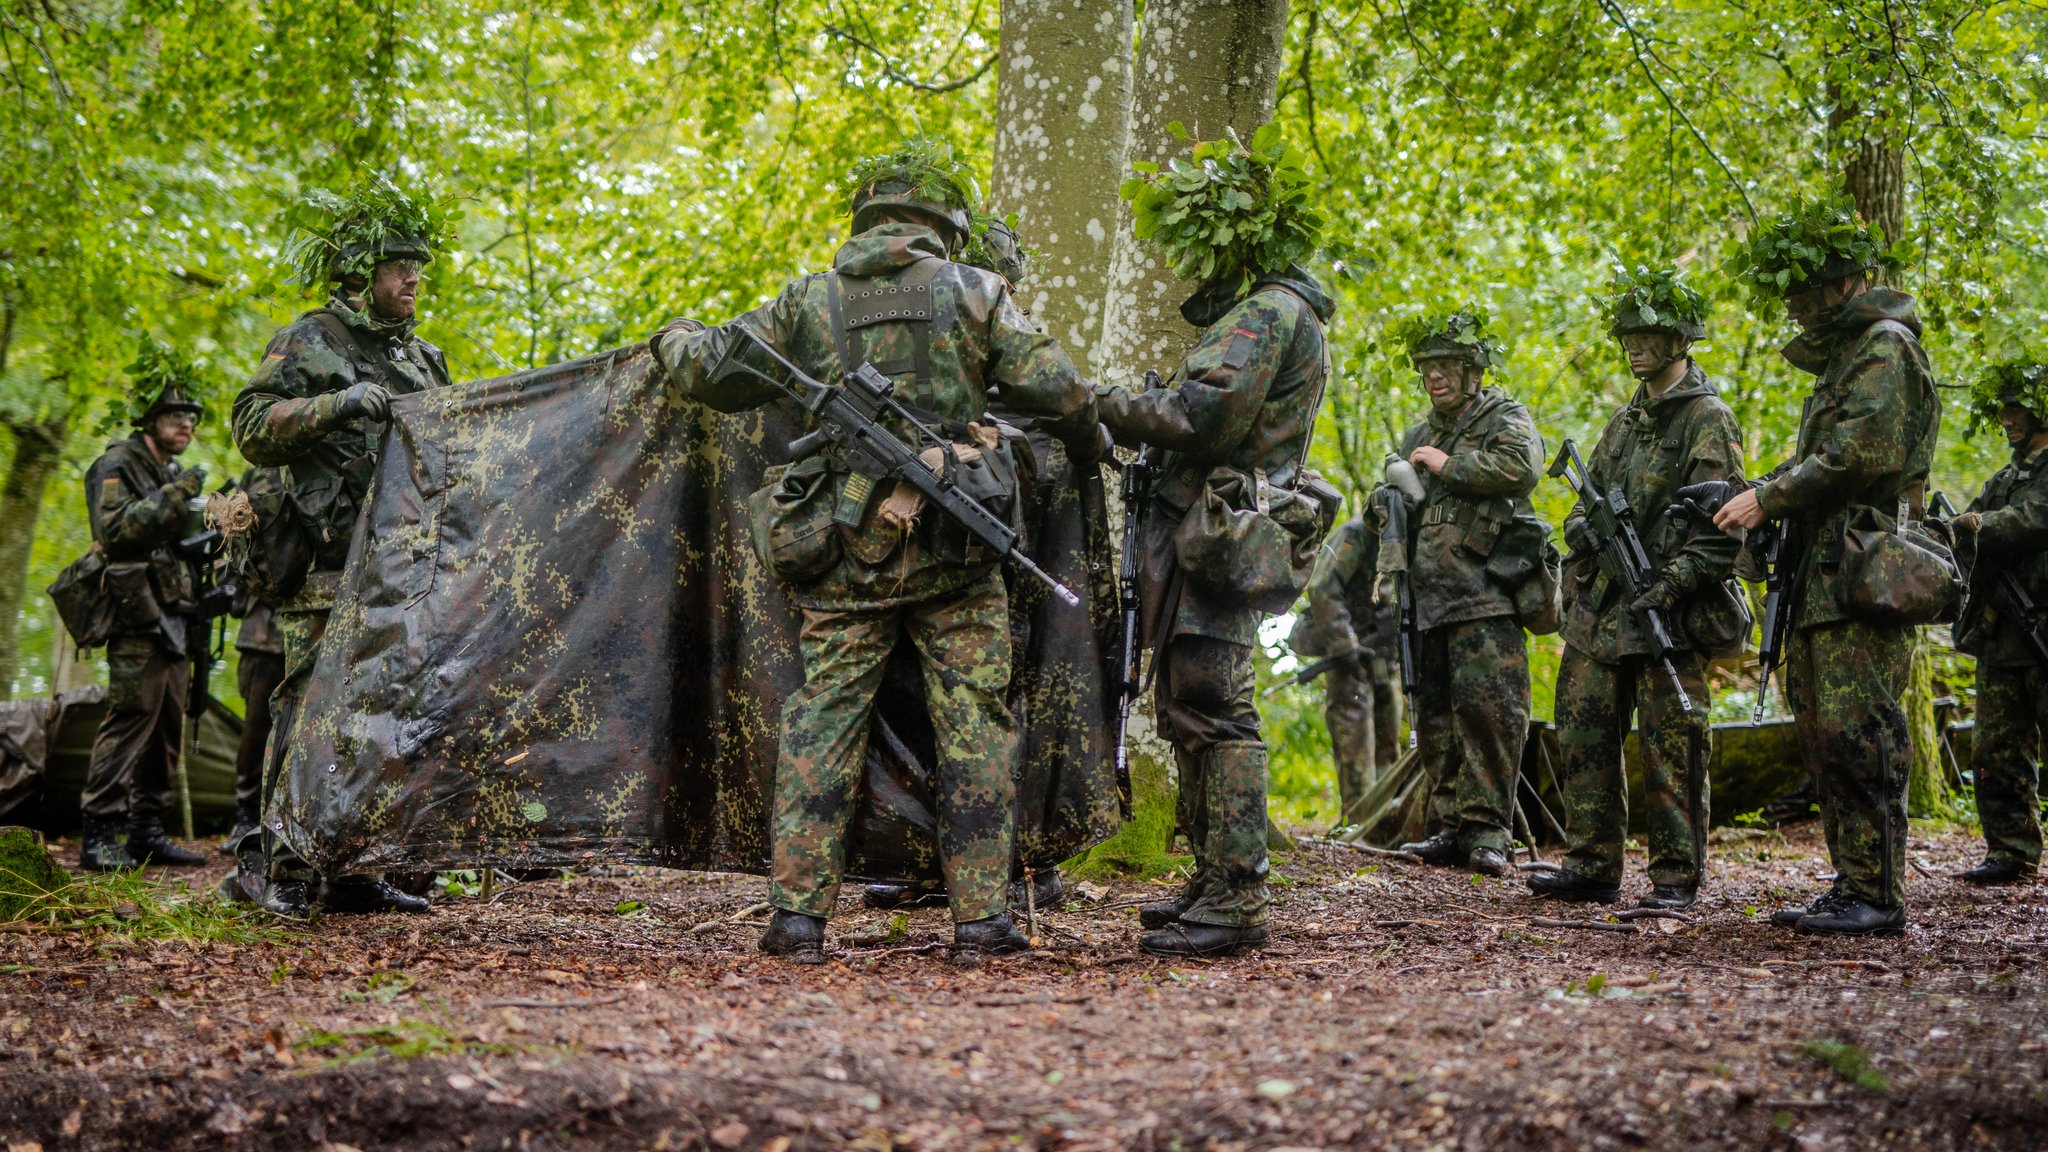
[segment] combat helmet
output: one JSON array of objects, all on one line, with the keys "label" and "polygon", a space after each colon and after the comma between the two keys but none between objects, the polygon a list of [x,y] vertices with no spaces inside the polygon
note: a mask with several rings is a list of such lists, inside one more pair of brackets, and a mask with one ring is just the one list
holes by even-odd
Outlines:
[{"label": "combat helmet", "polygon": [[1866,223],[1846,196],[1805,200],[1757,231],[1738,251],[1732,263],[1738,279],[1758,295],[1786,297],[1879,267],[1886,258],[1886,240],[1880,229]]},{"label": "combat helmet", "polygon": [[969,168],[947,142],[929,138],[915,138],[887,153],[860,159],[849,172],[851,227],[856,235],[873,226],[876,216],[885,211],[909,211],[930,219],[938,228],[950,249],[958,250],[970,235],[970,205],[979,200],[978,187]]},{"label": "combat helmet", "polygon": [[132,377],[127,399],[129,423],[136,428],[147,428],[162,414],[190,412],[196,420],[204,419],[205,407],[195,396],[202,390],[202,371],[196,364],[183,358],[166,345],[146,335],[141,340],[136,360],[124,369]]},{"label": "combat helmet", "polygon": [[1396,326],[1392,335],[1405,350],[1410,361],[1418,367],[1426,360],[1448,359],[1462,362],[1483,372],[1504,362],[1504,353],[1498,343],[1487,334],[1488,315],[1483,309],[1468,304],[1446,314],[1412,317]]},{"label": "combat helmet", "polygon": [[1677,270],[1640,265],[1618,267],[1610,284],[1603,309],[1609,336],[1618,338],[1630,333],[1667,332],[1690,341],[1705,337],[1706,299],[1682,279]]},{"label": "combat helmet", "polygon": [[1014,289],[1021,286],[1028,274],[1031,252],[1023,247],[1011,221],[983,212],[972,213],[968,238],[958,257],[959,261],[994,273],[1002,277]]},{"label": "combat helmet", "polygon": [[368,178],[343,195],[319,188],[310,190],[293,208],[291,236],[285,247],[284,258],[298,280],[310,289],[356,276],[367,279],[378,263],[402,258],[429,262],[444,245],[454,223],[454,213],[411,195],[380,174]]},{"label": "combat helmet", "polygon": [[1971,434],[1984,425],[1997,423],[1999,413],[2006,405],[2016,404],[2030,412],[2044,426],[2048,426],[2048,364],[2034,357],[2019,357],[1994,363],[1986,367],[1971,386],[1969,400],[1972,419],[1969,430]]}]

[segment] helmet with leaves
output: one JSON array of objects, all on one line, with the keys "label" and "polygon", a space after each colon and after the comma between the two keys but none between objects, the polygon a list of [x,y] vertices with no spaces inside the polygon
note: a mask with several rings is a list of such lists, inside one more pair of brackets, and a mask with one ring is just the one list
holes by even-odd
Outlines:
[{"label": "helmet with leaves", "polygon": [[456,213],[443,206],[417,199],[378,173],[343,194],[315,188],[294,205],[290,221],[292,230],[283,255],[299,282],[310,288],[352,277],[368,278],[378,262],[399,259],[429,261],[445,244],[452,231]]},{"label": "helmet with leaves", "polygon": [[873,226],[875,216],[886,211],[909,211],[931,219],[951,247],[958,248],[969,237],[971,206],[979,200],[978,185],[969,166],[947,141],[919,136],[889,152],[859,159],[850,171],[852,230],[857,234]]},{"label": "helmet with leaves", "polygon": [[205,409],[198,397],[205,392],[206,374],[202,368],[167,345],[145,334],[140,343],[136,360],[124,368],[131,379],[124,402],[119,402],[106,424],[116,426],[122,414],[133,427],[146,428],[159,416],[179,412],[191,413],[197,419],[203,419]]},{"label": "helmet with leaves", "polygon": [[[1248,148],[1233,132],[1224,138],[1196,143],[1186,159],[1174,157],[1164,167],[1144,161],[1132,166],[1140,174],[1123,182],[1118,194],[1133,205],[1135,234],[1160,252],[1178,275],[1206,282],[1221,281],[1240,291],[1261,275],[1279,274],[1304,263],[1315,253],[1325,221],[1311,202],[1312,185],[1297,152],[1286,143],[1278,126],[1270,122],[1255,132]],[[1176,121],[1167,128],[1178,139],[1187,140],[1186,129]]]},{"label": "helmet with leaves", "polygon": [[1706,300],[1682,278],[1676,269],[1637,264],[1617,267],[1602,309],[1609,336],[1618,337],[1632,333],[1667,332],[1692,341],[1705,336]]},{"label": "helmet with leaves", "polygon": [[1973,419],[1969,431],[1973,434],[1980,426],[1996,423],[2000,412],[2006,405],[2017,405],[2031,412],[2038,421],[2048,426],[2048,364],[2036,357],[2019,357],[1994,363],[1986,367],[1971,386],[1968,405]]},{"label": "helmet with leaves", "polygon": [[1829,197],[1804,200],[1757,231],[1738,251],[1732,263],[1736,278],[1760,297],[1789,296],[1879,267],[1887,258],[1885,239],[1880,229],[1866,223],[1847,197]]},{"label": "helmet with leaves", "polygon": [[1408,318],[1395,326],[1391,335],[1405,350],[1410,360],[1418,366],[1426,361],[1441,359],[1457,360],[1484,371],[1504,362],[1504,353],[1500,346],[1486,331],[1488,316],[1484,309],[1468,304],[1448,313],[1420,315]]},{"label": "helmet with leaves", "polygon": [[1021,286],[1028,274],[1032,251],[1023,247],[1014,227],[1015,215],[1005,219],[983,212],[974,212],[972,216],[968,237],[957,259],[961,262],[993,272],[1007,281],[1013,289]]}]

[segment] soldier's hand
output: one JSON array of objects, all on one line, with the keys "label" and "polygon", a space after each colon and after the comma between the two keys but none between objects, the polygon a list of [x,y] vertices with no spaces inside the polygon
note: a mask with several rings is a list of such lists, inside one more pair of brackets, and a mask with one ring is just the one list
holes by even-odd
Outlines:
[{"label": "soldier's hand", "polygon": [[1950,522],[1953,530],[1958,533],[1972,535],[1976,534],[1981,530],[1982,518],[1982,512],[1970,511],[1958,515]]},{"label": "soldier's hand", "polygon": [[389,419],[391,399],[389,391],[381,385],[367,382],[356,384],[348,390],[337,413],[344,420],[366,419],[379,422]]},{"label": "soldier's hand", "polygon": [[1738,491],[1737,484],[1724,480],[1712,480],[1681,487],[1673,494],[1674,499],[1667,509],[1667,515],[1684,514],[1704,524],[1711,524],[1715,516]]},{"label": "soldier's hand", "polygon": [[1765,522],[1766,517],[1758,498],[1756,488],[1748,488],[1731,497],[1714,516],[1714,525],[1725,532],[1738,528],[1747,530],[1756,528]]},{"label": "soldier's hand", "polygon": [[1676,606],[1681,597],[1680,591],[1667,579],[1658,579],[1629,605],[1631,611],[1636,612],[1658,611],[1667,612]]},{"label": "soldier's hand", "polygon": [[1415,449],[1410,457],[1410,464],[1433,473],[1440,473],[1448,460],[1448,454],[1438,448],[1428,445],[1424,445]]},{"label": "soldier's hand", "polygon": [[198,466],[185,469],[169,486],[186,499],[197,498],[203,491],[206,479],[206,471]]},{"label": "soldier's hand", "polygon": [[707,326],[702,322],[690,317],[676,317],[665,323],[655,334],[650,342],[658,342],[662,337],[673,334],[689,335],[704,331]]},{"label": "soldier's hand", "polygon": [[1590,552],[1596,547],[1592,529],[1583,516],[1568,517],[1564,524],[1563,537],[1569,551],[1576,554]]}]

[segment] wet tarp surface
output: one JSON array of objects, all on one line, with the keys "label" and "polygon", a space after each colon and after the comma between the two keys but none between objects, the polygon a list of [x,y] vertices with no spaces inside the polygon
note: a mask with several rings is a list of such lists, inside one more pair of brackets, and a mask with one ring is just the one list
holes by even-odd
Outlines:
[{"label": "wet tarp surface", "polygon": [[[558,867],[604,859],[760,873],[769,860],[768,822],[781,704],[802,679],[795,610],[750,549],[743,501],[806,426],[793,403],[726,417],[680,397],[638,345],[588,359],[400,399],[286,767],[286,782],[270,815],[296,850],[321,870],[424,869],[484,863]],[[1026,512],[1031,555],[1085,598],[1072,610],[1014,572],[1009,575],[1016,658],[1010,701],[1020,727],[1019,861],[1044,867],[1111,833],[1117,824],[1110,761],[1112,563],[1102,532],[1100,478],[1079,479],[1059,446],[1033,433],[1037,470]],[[894,662],[870,736],[865,795],[848,871],[868,878],[935,879],[930,741],[915,664]]]}]

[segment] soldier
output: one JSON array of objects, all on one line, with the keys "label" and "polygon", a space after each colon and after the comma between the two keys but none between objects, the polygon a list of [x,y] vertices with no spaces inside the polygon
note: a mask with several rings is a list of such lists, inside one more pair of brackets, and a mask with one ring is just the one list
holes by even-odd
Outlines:
[{"label": "soldier", "polygon": [[[1154,713],[1160,734],[1173,745],[1178,774],[1177,821],[1193,846],[1196,870],[1177,899],[1141,907],[1141,949],[1162,955],[1224,955],[1268,940],[1267,754],[1254,701],[1254,647],[1260,615],[1286,609],[1306,581],[1313,553],[1338,499],[1305,465],[1329,364],[1324,329],[1333,305],[1313,276],[1287,256],[1286,238],[1299,237],[1298,255],[1306,255],[1321,224],[1302,197],[1284,197],[1274,185],[1300,172],[1274,134],[1262,130],[1249,152],[1223,141],[1195,146],[1201,169],[1175,169],[1182,182],[1194,173],[1272,191],[1264,201],[1216,199],[1202,227],[1189,231],[1139,230],[1183,274],[1206,255],[1214,269],[1180,310],[1202,334],[1163,387],[1139,392],[1108,384],[1096,387],[1103,422],[1121,444],[1158,452],[1149,502],[1125,514],[1143,514],[1141,581],[1147,644],[1154,652]],[[1314,500],[1313,521],[1288,530],[1296,545],[1307,545],[1298,576],[1261,598],[1246,581],[1250,559],[1195,546],[1203,509],[1246,506],[1256,485],[1266,502]],[[1219,227],[1238,238],[1228,246],[1211,247],[1207,238]],[[1159,186],[1137,194],[1141,221]]]},{"label": "soldier", "polygon": [[1840,564],[1851,507],[1889,523],[1902,503],[1917,518],[1939,431],[1939,405],[1912,298],[1868,279],[1882,257],[1882,241],[1846,206],[1818,201],[1778,219],[1751,239],[1743,278],[1764,292],[1780,295],[1801,332],[1781,352],[1797,368],[1817,377],[1801,418],[1796,455],[1720,508],[1715,523],[1725,530],[1757,528],[1767,520],[1795,519],[1802,539],[1803,594],[1794,605],[1784,679],[1805,763],[1815,780],[1827,843],[1838,877],[1828,892],[1805,906],[1779,909],[1771,920],[1808,934],[1892,934],[1904,931],[1905,794],[1912,758],[1910,731],[1901,698],[1909,682],[1914,626],[1857,620],[1847,608]]},{"label": "soldier", "polygon": [[[1689,602],[1722,595],[1741,540],[1667,508],[1679,487],[1707,481],[1739,483],[1742,454],[1738,424],[1709,379],[1689,355],[1690,344],[1704,336],[1705,300],[1672,272],[1640,267],[1617,274],[1605,309],[1609,335],[1617,339],[1638,386],[1631,400],[1614,415],[1586,462],[1586,481],[1597,494],[1621,489],[1656,581],[1632,600],[1599,568],[1595,538],[1583,497],[1565,521],[1567,609],[1562,630],[1565,645],[1555,694],[1569,849],[1560,872],[1529,877],[1529,888],[1538,895],[1606,904],[1619,900],[1628,814],[1621,745],[1635,717],[1642,739],[1652,893],[1639,902],[1645,908],[1684,909],[1694,904],[1705,861],[1697,857],[1685,790],[1691,773],[1704,773],[1709,757],[1705,657],[1681,625]],[[1693,710],[1688,716],[1660,662],[1644,611],[1656,610],[1683,651],[1671,658]],[[1704,831],[1706,794],[1702,775],[1697,816]]]},{"label": "soldier", "polygon": [[[237,673],[238,688],[244,701],[244,726],[237,745],[235,794],[236,812],[234,828],[220,845],[222,852],[232,856],[244,836],[259,831],[264,758],[273,724],[271,696],[285,676],[285,662],[282,644],[275,627],[275,604],[248,591],[250,582],[245,576],[236,581],[244,601],[236,641],[239,658]],[[261,496],[264,491],[282,484],[282,475],[275,469],[246,469],[239,485],[243,492]]]},{"label": "soldier", "polygon": [[1542,545],[1509,526],[1534,517],[1530,497],[1542,466],[1543,443],[1526,408],[1482,381],[1501,353],[1485,331],[1485,313],[1469,306],[1441,319],[1410,323],[1401,332],[1433,410],[1403,437],[1398,454],[1416,469],[1426,495],[1421,505],[1409,510],[1409,557],[1379,556],[1379,569],[1406,561],[1416,614],[1418,682],[1413,720],[1423,766],[1431,784],[1428,839],[1401,846],[1433,864],[1500,877],[1509,867],[1512,792],[1529,723],[1529,669],[1515,598],[1519,587],[1493,574],[1528,568],[1525,553]]},{"label": "soldier", "polygon": [[[796,499],[774,533],[778,541],[824,541],[806,557],[779,547],[762,561],[783,578],[802,613],[801,644],[807,680],[785,705],[775,787],[770,902],[776,910],[759,944],[763,952],[804,963],[823,962],[823,929],[838,896],[876,690],[898,639],[906,634],[923,658],[925,701],[936,733],[940,848],[959,964],[1030,947],[1013,923],[1007,899],[1014,850],[1016,726],[1004,698],[1012,671],[1005,573],[938,512],[924,513],[851,469],[835,447],[794,462],[773,488],[779,497],[801,483],[815,498]],[[966,237],[972,180],[946,144],[919,140],[859,163],[852,174],[852,237],[837,253],[831,270],[791,280],[774,300],[720,328],[673,320],[650,341],[656,358],[683,392],[720,411],[736,412],[767,405],[783,394],[766,380],[716,371],[728,356],[757,361],[744,326],[816,379],[838,380],[865,362],[894,378],[897,397],[959,442],[955,452],[974,459],[1007,451],[985,413],[987,388],[1073,445],[1095,436],[1094,404],[1077,371],[1055,342],[1030,328],[999,276],[948,260]],[[905,295],[929,306],[884,306]]]},{"label": "soldier", "polygon": [[[2048,629],[2043,617],[2048,611],[2048,366],[2031,359],[1997,364],[1985,372],[1973,390],[1974,423],[1997,421],[2011,446],[2012,460],[1986,483],[1980,495],[1954,523],[1960,550],[1975,544],[1969,596],[1955,629],[1955,647],[1977,657],[1977,717],[1973,762],[1977,802],[1987,846],[1985,860],[1962,873],[1962,880],[1980,885],[2022,882],[2036,875],[2042,849],[2037,752],[2048,732]],[[2031,621],[2004,584],[2010,578],[2036,607]]]},{"label": "soldier", "polygon": [[1339,660],[1321,674],[1326,701],[1324,713],[1331,742],[1340,802],[1339,826],[1355,823],[1364,815],[1357,808],[1367,788],[1397,760],[1401,699],[1395,676],[1398,619],[1390,601],[1373,602],[1380,536],[1361,516],[1338,526],[1324,546],[1306,590],[1307,605],[1290,639],[1290,646],[1300,658],[1314,663],[1333,658]]},{"label": "soldier", "polygon": [[[95,737],[81,801],[83,824],[79,867],[100,872],[148,864],[191,866],[204,862],[204,856],[175,844],[164,831],[163,814],[173,801],[171,782],[180,754],[182,717],[191,678],[187,644],[205,643],[197,624],[196,582],[190,564],[174,547],[190,527],[189,502],[201,494],[206,476],[202,468],[181,468],[175,459],[189,448],[204,407],[192,398],[199,370],[161,344],[145,338],[137,361],[130,365],[134,434],[109,446],[87,471],[85,489],[93,542],[108,561],[105,585],[114,602],[117,627],[108,645],[108,711]],[[128,837],[125,849],[116,837],[124,820]]]},{"label": "soldier", "polygon": [[[431,209],[382,178],[373,178],[343,197],[316,190],[304,203],[313,211],[287,252],[308,288],[332,286],[325,305],[305,313],[271,339],[260,367],[233,404],[236,444],[253,465],[288,468],[289,490],[282,512],[313,544],[303,572],[267,571],[268,582],[289,592],[276,608],[275,624],[285,658],[285,677],[273,697],[273,730],[261,805],[269,814],[299,705],[304,697],[335,600],[361,503],[365,499],[393,397],[448,385],[449,375],[441,350],[416,336],[416,297],[424,268],[442,242],[442,224]],[[270,833],[264,862],[244,857],[242,876],[230,877],[223,891],[258,892],[262,906],[281,917],[305,917],[314,898],[312,870]],[[399,891],[376,876],[327,877],[317,896],[322,909],[340,912],[426,912],[427,902]]]}]

